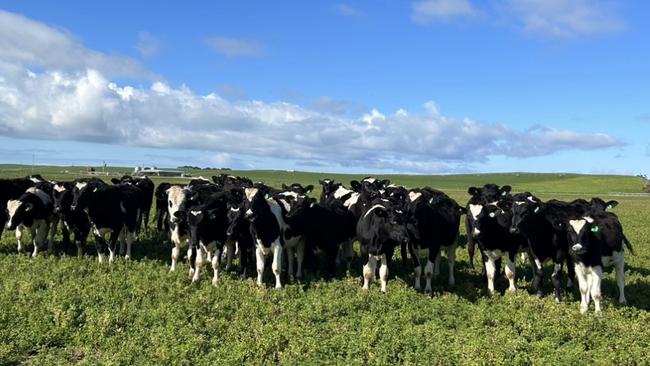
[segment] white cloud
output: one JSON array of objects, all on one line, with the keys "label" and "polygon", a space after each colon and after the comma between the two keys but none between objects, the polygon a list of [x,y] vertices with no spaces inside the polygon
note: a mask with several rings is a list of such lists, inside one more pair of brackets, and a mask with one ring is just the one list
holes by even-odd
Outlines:
[{"label": "white cloud", "polygon": [[507,10],[515,16],[522,30],[528,33],[546,36],[563,38],[621,31],[624,27],[624,23],[618,16],[615,8],[611,2],[601,1],[575,0],[509,0],[505,2]]},{"label": "white cloud", "polygon": [[415,23],[424,24],[438,20],[446,20],[451,18],[476,15],[476,11],[468,0],[424,0],[412,3],[412,11],[411,18]]},{"label": "white cloud", "polygon": [[[82,47],[68,35],[54,31],[60,45],[65,45],[82,58],[73,62],[61,56],[33,67],[34,60],[51,57],[49,48],[44,48],[42,54],[30,44],[23,44],[6,35],[0,36],[10,54],[0,58],[0,134],[5,137],[99,142],[130,146],[183,149],[206,152],[206,161],[224,164],[240,161],[243,156],[259,159],[280,159],[302,165],[329,167],[354,167],[359,170],[380,169],[407,172],[436,172],[467,171],[495,156],[529,157],[546,155],[563,150],[593,150],[622,145],[620,141],[608,135],[536,127],[522,132],[502,124],[479,122],[469,119],[458,120],[444,115],[432,100],[424,104],[424,113],[400,109],[393,113],[385,113],[373,108],[368,113],[350,112],[343,114],[307,108],[294,103],[247,100],[230,101],[216,94],[199,95],[186,86],[176,87],[162,81],[155,81],[149,86],[120,85],[112,80],[116,70],[125,70],[111,64],[124,65],[121,57],[112,58]],[[13,33],[33,33],[32,25],[46,34],[54,30],[20,17],[24,29]]]},{"label": "white cloud", "polygon": [[85,48],[80,42],[64,30],[54,28],[19,15],[0,10],[0,71],[14,68],[18,65],[37,68],[70,71],[75,71],[87,68],[98,70],[111,77],[154,78],[153,74],[136,61],[127,57],[107,54]]},{"label": "white cloud", "polygon": [[147,32],[139,32],[138,36],[138,40],[134,48],[144,57],[152,57],[158,54],[160,50],[160,41],[154,36]]},{"label": "white cloud", "polygon": [[206,37],[204,41],[211,48],[217,52],[228,57],[258,57],[264,54],[264,46],[257,42],[258,41],[244,39],[219,36],[214,36],[212,37]]},{"label": "white cloud", "polygon": [[348,4],[344,3],[340,3],[335,5],[335,7],[339,14],[341,15],[351,17],[349,16],[354,16],[361,15],[359,11]]}]

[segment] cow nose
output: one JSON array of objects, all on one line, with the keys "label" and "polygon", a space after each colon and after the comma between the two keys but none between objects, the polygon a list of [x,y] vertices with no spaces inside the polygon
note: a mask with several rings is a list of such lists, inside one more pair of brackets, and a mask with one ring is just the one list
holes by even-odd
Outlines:
[{"label": "cow nose", "polygon": [[77,206],[75,205],[71,205],[71,210],[76,210]]},{"label": "cow nose", "polygon": [[520,231],[517,228],[513,227],[510,228],[510,233],[512,234],[516,234]]}]

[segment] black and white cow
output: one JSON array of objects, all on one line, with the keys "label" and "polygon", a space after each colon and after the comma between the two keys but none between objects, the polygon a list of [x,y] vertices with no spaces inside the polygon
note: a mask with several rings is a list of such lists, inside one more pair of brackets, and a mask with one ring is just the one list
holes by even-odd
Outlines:
[{"label": "black and white cow", "polygon": [[125,174],[121,179],[114,178],[110,180],[114,184],[129,184],[134,185],[139,188],[142,192],[140,203],[140,214],[137,231],[147,232],[148,230],[149,217],[152,205],[155,185],[151,179],[145,176],[143,177],[133,177]]},{"label": "black and white cow", "polygon": [[[15,230],[19,253],[23,251],[23,245],[22,241],[23,229],[29,229],[33,240],[34,248],[32,256],[35,257],[43,245],[48,235],[53,214],[53,207],[51,197],[40,189],[34,187],[30,187],[17,199],[11,199],[7,201],[7,215],[8,219],[6,225],[7,230]],[[53,249],[53,242],[51,238],[47,246],[50,253]]]},{"label": "black and white cow", "polygon": [[623,245],[627,246],[633,254],[633,248],[623,233],[623,229],[616,215],[608,212],[599,212],[577,219],[569,220],[567,230],[569,241],[570,253],[574,259],[576,276],[578,280],[581,295],[580,312],[585,314],[588,310],[590,298],[594,300],[595,312],[600,312],[601,288],[601,283],[603,275],[603,267],[614,266],[616,271],[616,280],[619,291],[619,303],[626,304],[626,299],[624,293],[624,286],[625,280],[624,267],[625,263]]},{"label": "black and white cow", "polygon": [[235,242],[240,256],[240,277],[243,279],[247,278],[252,271],[249,267],[255,262],[255,258],[254,254],[255,248],[255,244],[251,234],[250,221],[245,218],[245,210],[242,208],[243,204],[243,189],[232,189],[230,201],[228,203],[228,231],[227,229],[228,242]]},{"label": "black and white cow", "polygon": [[[142,204],[143,194],[142,190],[133,185],[125,184],[119,184],[110,186],[99,180],[84,180],[76,183],[73,192],[72,210],[79,210],[87,212],[95,238],[95,243],[98,254],[98,259],[101,263],[107,247],[109,254],[109,263],[115,262],[116,244],[119,238],[120,244],[120,253],[122,254],[126,244],[125,258],[130,259],[132,245],[135,240]],[[108,243],[104,239],[105,234],[110,234]]]},{"label": "black and white cow", "polygon": [[[467,247],[470,267],[474,269],[474,258],[476,243],[475,245],[474,236],[471,234],[474,230],[473,223],[475,220],[475,216],[472,212],[476,213],[480,211],[479,206],[488,205],[496,206],[500,199],[507,197],[512,189],[508,184],[501,187],[495,184],[491,184],[486,184],[482,187],[471,187],[467,190],[471,197],[466,207],[467,214],[465,223],[467,235]],[[475,207],[473,212],[471,206]],[[483,262],[486,260],[483,257]]]},{"label": "black and white cow", "polygon": [[251,233],[256,246],[257,282],[257,286],[262,286],[262,279],[265,266],[265,259],[269,254],[273,254],[272,266],[272,270],[275,277],[275,288],[282,288],[281,278],[283,243],[283,231],[286,227],[281,208],[279,203],[267,193],[264,193],[265,188],[250,187],[244,189],[245,195],[245,214],[251,223]]},{"label": "black and white cow", "polygon": [[286,192],[292,192],[296,193],[300,195],[304,195],[308,194],[313,190],[314,186],[312,185],[308,185],[303,187],[300,183],[294,183],[289,186],[285,185],[287,184],[282,184],[282,190]]},{"label": "black and white cow", "polygon": [[34,181],[28,177],[24,178],[8,179],[0,179],[0,235],[2,234],[8,219],[7,212],[7,206],[6,208],[7,201],[17,199],[24,194],[26,190],[34,185]]},{"label": "black and white cow", "polygon": [[[213,194],[201,202],[200,204],[188,207],[186,214],[186,218],[190,234],[190,240],[188,253],[188,259],[191,269],[193,269],[192,278],[192,282],[197,282],[200,277],[200,270],[204,261],[204,257],[212,262],[213,274],[212,284],[217,285],[220,266],[220,261],[223,248],[227,238],[228,220],[227,215],[227,206],[230,192],[221,192]],[[209,249],[214,245],[215,249],[213,255],[211,255]]]},{"label": "black and white cow", "polygon": [[168,204],[168,195],[167,191],[173,184],[166,182],[161,182],[155,189],[154,196],[156,204],[156,209],[155,213],[154,220],[156,224],[156,229],[157,233],[169,233],[169,227]]},{"label": "black and white cow", "polygon": [[[408,194],[409,200],[408,209],[410,216],[408,227],[410,239],[408,247],[414,264],[415,280],[415,289],[421,290],[420,282],[423,268],[426,282],[425,287],[425,293],[431,293],[431,279],[439,273],[440,253],[441,249],[446,249],[449,266],[449,276],[448,283],[450,287],[455,286],[454,266],[460,220],[461,216],[464,212],[464,208],[460,207],[457,202],[446,195],[435,194],[440,191],[428,189],[413,189]],[[428,259],[424,267],[421,260],[423,256]]]},{"label": "black and white cow", "polygon": [[[169,219],[170,237],[173,247],[171,253],[171,265],[170,270],[171,272],[175,271],[180,255],[181,248],[189,241],[190,236],[186,218],[186,198],[187,190],[180,186],[176,185],[172,185],[166,190],[167,200],[167,210]],[[190,266],[190,275],[194,274],[192,269]],[[190,253],[188,249],[188,258]]]},{"label": "black and white cow", "polygon": [[381,283],[381,291],[385,293],[386,289],[389,272],[389,265],[396,246],[408,242],[408,232],[406,226],[406,222],[401,221],[403,216],[388,202],[381,200],[375,200],[370,207],[362,215],[357,224],[356,231],[357,238],[361,245],[361,255],[363,262],[363,289],[368,289],[370,282],[374,280],[378,262],[380,263],[379,270],[379,275]]},{"label": "black and white cow", "polygon": [[74,234],[74,240],[77,250],[77,256],[82,256],[87,240],[88,235],[90,231],[90,223],[86,212],[71,209],[73,198],[74,182],[54,182],[52,194],[54,208],[54,212],[63,224],[62,228],[63,242],[67,252],[67,248],[70,244],[70,233]]}]

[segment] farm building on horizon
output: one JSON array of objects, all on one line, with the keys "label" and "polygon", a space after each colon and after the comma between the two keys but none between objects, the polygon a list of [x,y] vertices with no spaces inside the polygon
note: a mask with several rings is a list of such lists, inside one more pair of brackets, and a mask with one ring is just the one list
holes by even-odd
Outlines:
[{"label": "farm building on horizon", "polygon": [[151,176],[174,177],[190,177],[191,175],[179,170],[164,169],[160,169],[156,167],[136,167],[134,170],[133,176]]}]

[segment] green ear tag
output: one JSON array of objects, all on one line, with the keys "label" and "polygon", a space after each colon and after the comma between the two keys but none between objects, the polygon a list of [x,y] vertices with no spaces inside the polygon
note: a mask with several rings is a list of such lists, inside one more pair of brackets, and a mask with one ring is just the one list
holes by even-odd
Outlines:
[{"label": "green ear tag", "polygon": [[508,195],[507,194],[506,190],[505,192],[504,190],[501,195],[504,196]]},{"label": "green ear tag", "polygon": [[611,204],[609,205],[608,205],[606,209],[612,209],[613,208]]},{"label": "green ear tag", "polygon": [[434,203],[433,202],[433,197],[429,199],[428,202],[430,204]]},{"label": "green ear tag", "polygon": [[98,189],[96,186],[93,190],[93,194],[95,191],[96,193]]},{"label": "green ear tag", "polygon": [[494,212],[492,212],[488,215],[492,218],[494,218],[496,215],[496,213]]},{"label": "green ear tag", "polygon": [[209,216],[210,219],[214,219],[216,217],[214,213],[210,213]]},{"label": "green ear tag", "polygon": [[390,195],[390,197],[393,197],[394,196],[394,192],[391,192]]},{"label": "green ear tag", "polygon": [[314,202],[312,202],[309,207],[312,208],[314,207],[316,203]]},{"label": "green ear tag", "polygon": [[267,199],[269,198],[269,194],[267,194],[269,193],[265,194],[264,198],[265,196],[265,199]]},{"label": "green ear tag", "polygon": [[599,227],[597,226],[595,226],[591,228],[591,232],[597,233],[598,231],[599,233]]},{"label": "green ear tag", "polygon": [[540,211],[540,207],[538,206],[537,206],[534,211],[534,213],[538,213]]}]

